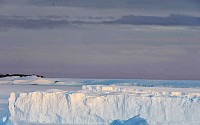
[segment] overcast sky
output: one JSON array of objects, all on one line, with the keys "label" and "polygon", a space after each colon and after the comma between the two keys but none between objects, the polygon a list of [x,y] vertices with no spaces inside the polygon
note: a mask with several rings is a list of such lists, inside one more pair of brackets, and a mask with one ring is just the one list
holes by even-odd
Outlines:
[{"label": "overcast sky", "polygon": [[7,73],[11,74],[15,73],[34,74],[43,75],[47,77],[84,78],[131,78],[160,79],[200,79],[200,0],[17,0],[1,0],[0,7],[0,73]]}]

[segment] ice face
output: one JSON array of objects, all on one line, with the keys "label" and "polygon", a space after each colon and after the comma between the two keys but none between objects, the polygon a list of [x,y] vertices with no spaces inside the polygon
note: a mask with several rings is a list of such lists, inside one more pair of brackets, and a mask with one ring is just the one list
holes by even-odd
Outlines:
[{"label": "ice face", "polygon": [[[140,115],[140,118],[144,119],[150,124],[170,124],[179,123],[177,124],[186,123],[191,124],[196,123],[200,123],[200,96],[197,94],[186,93],[181,95],[176,93],[172,94],[174,92],[167,92],[167,94],[163,92],[156,92],[151,90],[147,90],[135,89],[135,91],[130,91],[130,88],[124,87],[110,86],[113,88],[109,90],[109,86],[86,86],[83,90],[76,92],[64,91],[56,90],[40,91],[25,93],[11,93],[9,100],[10,119],[14,121],[19,121],[23,120],[31,122],[47,123],[76,124],[108,124],[112,123],[116,119],[122,120],[126,120],[135,116]],[[92,87],[94,89],[85,89]],[[127,92],[122,90],[126,88]],[[99,89],[103,87],[105,90]]]}]

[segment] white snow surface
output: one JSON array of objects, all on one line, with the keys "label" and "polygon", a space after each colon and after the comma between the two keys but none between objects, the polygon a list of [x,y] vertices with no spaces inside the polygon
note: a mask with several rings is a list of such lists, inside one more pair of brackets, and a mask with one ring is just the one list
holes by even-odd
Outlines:
[{"label": "white snow surface", "polygon": [[35,76],[28,76],[24,77],[15,76],[11,77],[8,77],[0,78],[0,84],[22,84],[41,85],[107,85],[126,86],[138,86],[153,87],[157,86],[162,87],[169,87],[188,88],[200,88],[200,80],[152,80],[134,79],[83,79],[65,78],[43,78]]},{"label": "white snow surface", "polygon": [[[135,118],[139,119],[135,116],[139,116],[139,118],[146,120],[147,123],[151,125],[164,124],[200,124],[200,88],[172,88],[150,87],[123,86],[91,85],[86,85],[82,87],[82,90],[76,91],[64,91],[56,89],[53,89],[45,91],[38,91],[23,93],[11,93],[10,95],[9,102],[10,120],[14,122],[17,121],[25,121],[37,123],[44,123],[67,124],[110,124],[115,125],[136,123]],[[119,122],[119,121],[128,120],[125,122]],[[118,122],[112,122],[118,119]]]}]

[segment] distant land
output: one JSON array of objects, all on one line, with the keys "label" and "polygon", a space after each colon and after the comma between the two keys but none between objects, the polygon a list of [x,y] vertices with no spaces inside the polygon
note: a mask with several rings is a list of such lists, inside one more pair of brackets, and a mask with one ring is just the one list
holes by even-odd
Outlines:
[{"label": "distant land", "polygon": [[35,76],[39,77],[44,78],[44,76],[32,74],[32,75],[18,74],[0,74],[0,78],[6,77],[17,76],[22,77],[31,76]]}]

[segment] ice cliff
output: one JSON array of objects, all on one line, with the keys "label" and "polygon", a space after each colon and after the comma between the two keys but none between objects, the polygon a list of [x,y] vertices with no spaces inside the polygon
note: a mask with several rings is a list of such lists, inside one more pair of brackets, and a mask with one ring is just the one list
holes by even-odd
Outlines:
[{"label": "ice cliff", "polygon": [[161,91],[158,89],[145,89],[130,87],[108,86],[102,86],[98,85],[94,86],[87,86],[83,86],[83,90],[76,92],[55,90],[39,91],[24,93],[11,93],[9,100],[10,119],[13,121],[25,121],[43,123],[75,124],[115,124],[114,120],[126,120],[132,118],[139,115],[141,118],[146,120],[148,124],[192,124],[200,124],[200,93],[192,93],[173,91],[167,90],[169,91]]}]

